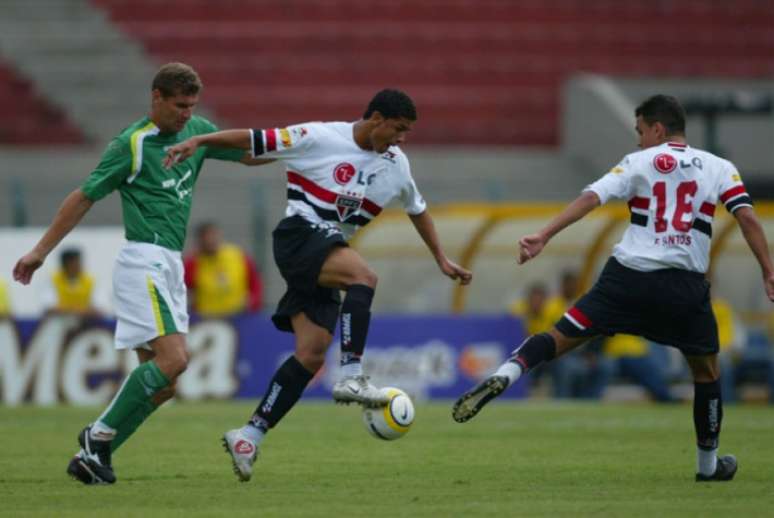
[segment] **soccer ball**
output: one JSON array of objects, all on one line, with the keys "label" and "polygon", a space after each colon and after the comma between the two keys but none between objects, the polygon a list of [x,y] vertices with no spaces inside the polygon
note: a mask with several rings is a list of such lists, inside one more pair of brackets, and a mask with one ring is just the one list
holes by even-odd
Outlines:
[{"label": "soccer ball", "polygon": [[374,437],[384,440],[394,440],[403,436],[409,431],[415,416],[414,406],[408,395],[400,389],[392,387],[386,387],[382,389],[389,395],[389,402],[385,407],[377,408],[364,408],[363,415],[363,421],[366,428]]}]

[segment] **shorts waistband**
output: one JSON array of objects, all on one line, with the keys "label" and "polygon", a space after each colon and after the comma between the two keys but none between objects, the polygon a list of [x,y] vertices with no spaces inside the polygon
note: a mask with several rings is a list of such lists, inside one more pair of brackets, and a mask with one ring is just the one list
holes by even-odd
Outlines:
[{"label": "shorts waistband", "polygon": [[611,256],[607,262],[605,268],[609,268],[615,271],[630,272],[645,274],[650,274],[666,276],[669,275],[678,275],[692,278],[696,280],[706,280],[706,274],[680,268],[666,268],[647,271],[643,271],[630,268],[620,263],[616,258]]}]

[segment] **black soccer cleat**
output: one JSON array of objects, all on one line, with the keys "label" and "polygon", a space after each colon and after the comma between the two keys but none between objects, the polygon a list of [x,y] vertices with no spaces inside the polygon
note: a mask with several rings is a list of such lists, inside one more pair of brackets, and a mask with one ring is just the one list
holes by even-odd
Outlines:
[{"label": "black soccer cleat", "polygon": [[463,423],[469,420],[473,417],[490,401],[501,394],[509,385],[509,380],[506,376],[492,375],[487,378],[465,393],[455,402],[452,412],[452,417],[456,422]]},{"label": "black soccer cleat", "polygon": [[111,455],[110,440],[95,440],[90,435],[91,426],[87,426],[80,433],[78,439],[82,451],[71,460],[67,469],[68,474],[85,484],[112,484],[117,481],[111,465]]},{"label": "black soccer cleat", "polygon": [[695,478],[696,482],[728,481],[732,480],[737,472],[738,466],[735,456],[731,455],[727,455],[718,458],[715,472],[710,476],[702,475],[701,473],[697,473]]},{"label": "black soccer cleat", "polygon": [[90,465],[86,463],[82,456],[84,452],[80,452],[74,456],[69,463],[66,471],[68,475],[86,485],[91,485],[103,483],[95,473]]}]

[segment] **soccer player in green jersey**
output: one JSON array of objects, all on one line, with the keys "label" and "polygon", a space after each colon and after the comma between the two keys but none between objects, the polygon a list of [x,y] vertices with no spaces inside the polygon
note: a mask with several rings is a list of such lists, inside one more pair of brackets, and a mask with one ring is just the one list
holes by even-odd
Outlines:
[{"label": "soccer player in green jersey", "polygon": [[160,68],[152,82],[151,114],[129,126],[110,142],[99,164],[82,186],[68,195],[44,235],[34,248],[16,263],[13,273],[15,280],[27,284],[52,250],[78,223],[94,203],[117,189],[121,196],[126,243],[118,255],[112,278],[117,321],[115,340],[117,349],[136,349],[140,364],[126,379],[107,408],[94,423],[84,428],[78,438],[81,449],[68,465],[67,472],[85,484],[116,482],[110,456],[143,422],[160,405],[174,395],[176,378],[186,369],[188,359],[185,337],[188,326],[186,295],[181,258],[190,213],[192,192],[205,159],[212,158],[258,165],[271,161],[252,159],[241,150],[202,147],[196,154],[166,170],[161,164],[168,147],[194,136],[217,131],[217,127],[204,118],[193,115],[202,85],[197,73],[186,64],[170,63]]}]

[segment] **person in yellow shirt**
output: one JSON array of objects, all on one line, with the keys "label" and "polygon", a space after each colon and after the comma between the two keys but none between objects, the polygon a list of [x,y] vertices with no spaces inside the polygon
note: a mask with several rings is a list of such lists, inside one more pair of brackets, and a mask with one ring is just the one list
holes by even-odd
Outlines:
[{"label": "person in yellow shirt", "polygon": [[[579,281],[576,271],[566,270],[561,273],[558,293],[548,299],[546,285],[539,282],[529,286],[525,299],[518,301],[509,308],[511,313],[521,317],[524,321],[525,329],[529,335],[547,331],[558,321],[575,300],[579,292]],[[557,398],[598,398],[600,393],[600,380],[606,379],[602,370],[605,366],[597,347],[590,345],[569,354],[563,362],[553,362],[547,372],[550,372],[553,385],[553,395]],[[533,372],[532,377],[533,382],[539,380],[541,372]]]},{"label": "person in yellow shirt", "polygon": [[610,366],[610,377],[617,375],[628,378],[643,387],[656,402],[672,402],[676,401],[675,397],[671,394],[667,380],[660,365],[650,354],[649,345],[646,340],[638,336],[623,334],[618,334],[604,340],[603,353]]},{"label": "person in yellow shirt", "polygon": [[240,248],[232,244],[223,242],[221,229],[214,222],[208,222],[198,225],[196,233],[197,239],[196,252],[184,260],[185,274],[185,282],[191,296],[191,304],[193,311],[204,317],[211,318],[225,317],[246,312],[258,311],[262,304],[262,285],[260,276],[252,259]]},{"label": "person in yellow shirt", "polygon": [[6,318],[10,317],[11,311],[10,299],[8,291],[8,286],[5,280],[0,279],[0,318]]},{"label": "person in yellow shirt", "polygon": [[59,313],[75,314],[83,316],[97,316],[98,312],[94,307],[92,301],[94,286],[94,278],[83,270],[82,259],[80,250],[73,248],[69,248],[62,251],[60,255],[60,268],[54,272],[51,278],[52,293],[48,305],[51,311]]},{"label": "person in yellow shirt", "polygon": [[737,365],[740,358],[740,354],[744,346],[745,338],[743,329],[738,325],[732,308],[727,300],[713,295],[711,306],[717,323],[720,351],[718,357],[720,369],[722,373],[721,380],[723,398],[724,402],[735,402],[738,398],[736,387],[737,373]]},{"label": "person in yellow shirt", "polygon": [[528,287],[526,297],[515,302],[509,308],[509,312],[514,315],[521,317],[527,334],[530,335],[545,331],[553,325],[555,321],[548,312],[546,306],[548,295],[545,283],[537,282],[532,284]]}]

